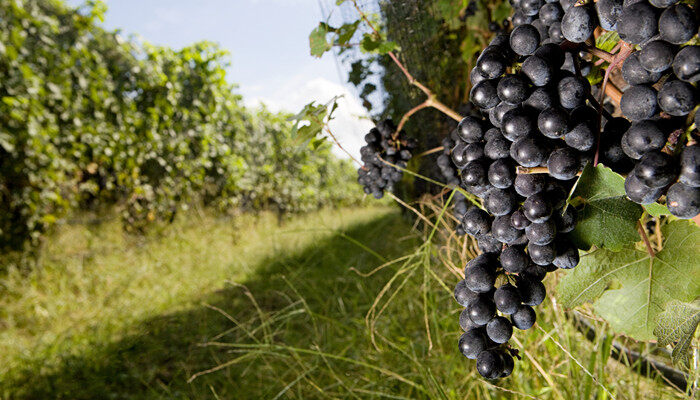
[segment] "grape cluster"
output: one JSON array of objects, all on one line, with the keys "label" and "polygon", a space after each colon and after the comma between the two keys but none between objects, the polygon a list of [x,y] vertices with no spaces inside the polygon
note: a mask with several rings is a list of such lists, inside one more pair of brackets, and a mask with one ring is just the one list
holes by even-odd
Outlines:
[{"label": "grape cluster", "polygon": [[364,164],[358,171],[358,182],[363,186],[365,194],[370,194],[379,199],[383,197],[385,191],[394,191],[394,185],[402,179],[403,173],[401,169],[405,169],[412,156],[412,151],[417,147],[417,141],[413,138],[408,137],[404,130],[396,134],[396,127],[391,120],[384,120],[366,134],[364,139],[367,144],[360,149],[361,159]]},{"label": "grape cluster", "polygon": [[[566,198],[583,166],[593,160],[598,149],[599,161],[634,180],[644,201],[656,201],[668,186],[667,204],[673,214],[687,218],[697,214],[700,155],[697,145],[687,145],[677,158],[661,151],[670,135],[683,122],[659,114],[659,110],[679,118],[690,113],[697,104],[693,85],[700,73],[700,63],[695,46],[687,46],[673,55],[666,55],[667,65],[653,79],[624,91],[621,107],[624,118],[607,117],[598,141],[598,113],[592,96],[601,88],[591,87],[586,77],[592,66],[581,54],[576,44],[587,41],[599,25],[608,30],[617,29],[623,39],[626,10],[647,1],[600,0],[594,5],[576,5],[577,1],[511,0],[515,11],[511,20],[514,27],[510,34],[498,34],[479,56],[470,76],[472,87],[469,100],[481,110],[482,117],[468,116],[461,121],[455,134],[445,140],[444,145],[455,143],[450,150],[451,166],[444,153],[437,161],[444,176],[453,183],[459,177],[461,187],[482,199],[484,209],[472,207],[462,214],[459,230],[475,237],[482,254],[465,265],[465,278],[456,285],[454,297],[463,308],[459,321],[464,332],[459,340],[459,350],[468,358],[475,359],[478,372],[486,378],[494,379],[510,375],[517,352],[507,345],[515,327],[522,330],[531,328],[537,319],[533,308],[544,300],[546,291],[542,281],[548,271],[574,268],[579,262],[578,250],[567,236],[576,226],[576,209],[566,206]],[[664,5],[667,10],[654,9],[659,27],[664,14],[674,9],[673,16],[683,27],[671,33],[686,41],[695,35],[698,25],[683,20],[685,5]],[[663,76],[667,79],[658,93],[650,85],[659,80],[671,67],[676,77]],[[546,167],[546,173],[528,173],[538,167]],[[637,193],[628,189],[628,196],[635,201]],[[637,58],[651,42],[638,41],[644,45]],[[694,31],[689,35],[676,32],[684,29]],[[674,86],[662,96],[666,84]],[[643,18],[643,13],[634,11],[635,18]],[[647,40],[661,31],[656,27]],[[654,128],[665,133],[649,133]],[[679,66],[672,65],[680,55]]]}]

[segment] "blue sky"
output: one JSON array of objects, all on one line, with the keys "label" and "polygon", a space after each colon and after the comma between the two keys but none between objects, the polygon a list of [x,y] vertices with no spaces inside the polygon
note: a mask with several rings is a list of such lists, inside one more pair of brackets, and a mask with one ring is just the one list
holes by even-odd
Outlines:
[{"label": "blue sky", "polygon": [[[144,40],[156,44],[179,48],[200,40],[211,40],[231,53],[229,79],[239,85],[238,93],[243,94],[246,105],[255,106],[262,102],[272,109],[296,112],[305,104],[313,100],[324,102],[336,95],[344,95],[337,118],[330,126],[344,145],[357,155],[362,138],[371,125],[369,121],[361,119],[366,113],[345,83],[345,72],[340,70],[330,53],[319,59],[310,56],[308,46],[308,34],[322,18],[320,3],[330,6],[336,1],[319,0],[107,0],[108,10],[104,25],[108,29],[121,29],[124,35],[137,34]],[[68,4],[75,6],[83,4],[84,0],[67,0]]]}]

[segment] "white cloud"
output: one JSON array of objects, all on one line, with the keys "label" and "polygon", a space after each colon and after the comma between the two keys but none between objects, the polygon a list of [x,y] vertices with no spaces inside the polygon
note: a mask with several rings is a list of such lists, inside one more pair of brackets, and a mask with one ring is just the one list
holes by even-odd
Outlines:
[{"label": "white cloud", "polygon": [[[346,87],[323,78],[306,78],[302,76],[297,76],[287,80],[285,84],[270,93],[260,94],[257,87],[241,87],[246,105],[254,108],[262,103],[274,111],[287,111],[296,113],[306,104],[312,101],[326,104],[332,97],[342,95],[343,97],[338,100],[338,108],[334,114],[335,117],[328,126],[342,146],[357,158],[359,158],[359,149],[364,143],[364,136],[374,124],[367,117],[367,113],[358,100]],[[333,152],[342,158],[348,158],[344,152],[334,145]]]}]

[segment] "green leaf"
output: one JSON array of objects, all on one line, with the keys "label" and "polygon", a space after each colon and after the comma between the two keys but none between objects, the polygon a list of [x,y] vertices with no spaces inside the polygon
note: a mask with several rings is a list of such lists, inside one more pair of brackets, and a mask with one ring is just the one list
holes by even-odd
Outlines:
[{"label": "green leaf", "polygon": [[399,49],[398,45],[392,41],[388,41],[383,38],[377,39],[374,34],[366,33],[363,37],[360,43],[360,47],[363,52],[370,53],[374,53],[383,55],[395,50]]},{"label": "green leaf", "polygon": [[320,58],[324,53],[328,51],[332,48],[332,44],[327,40],[327,35],[330,31],[329,30],[329,26],[322,22],[309,34],[310,52],[312,56]]},{"label": "green leaf", "polygon": [[306,104],[299,113],[288,118],[289,121],[294,121],[294,125],[292,129],[292,136],[305,145],[309,146],[315,150],[320,147],[320,143],[315,140],[322,139],[317,136],[321,134],[329,121],[333,119],[333,114],[336,110],[338,106],[337,100],[341,96],[335,96],[327,104],[317,104],[313,102]]},{"label": "green leaf", "polygon": [[654,217],[658,218],[663,215],[670,215],[670,213],[667,207],[658,203],[650,203],[652,204],[644,205],[643,207],[646,211],[646,212]]},{"label": "green leaf", "polygon": [[596,40],[596,47],[600,49],[608,52],[612,51],[615,46],[619,43],[620,39],[618,33],[614,31],[609,31],[599,36]]},{"label": "green leaf", "polygon": [[654,334],[658,339],[659,346],[674,345],[672,353],[672,359],[674,363],[688,366],[691,354],[690,350],[693,337],[700,321],[700,305],[698,302],[692,303],[685,303],[673,300],[666,307],[664,311],[659,315],[656,328],[654,330]]},{"label": "green leaf", "polygon": [[624,186],[624,179],[610,169],[600,164],[595,167],[588,163],[576,184],[567,202],[582,207],[579,211],[577,226],[569,235],[577,247],[586,250],[594,246],[617,250],[621,250],[624,246],[639,240],[636,225],[643,212],[642,207],[626,198]]},{"label": "green leaf", "polygon": [[613,329],[639,340],[652,340],[659,316],[670,301],[692,302],[700,293],[700,228],[690,221],[678,220],[665,225],[662,229],[664,240],[663,249],[652,258],[647,252],[631,247],[619,252],[615,252],[605,249],[599,249],[582,257],[579,265],[573,270],[567,273],[558,285],[558,295],[563,306],[572,307],[588,302],[594,302],[595,312],[609,322]]}]

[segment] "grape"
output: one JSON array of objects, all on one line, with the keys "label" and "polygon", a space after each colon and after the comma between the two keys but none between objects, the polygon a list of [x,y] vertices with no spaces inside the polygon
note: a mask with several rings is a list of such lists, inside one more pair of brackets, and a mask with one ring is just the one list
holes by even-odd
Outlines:
[{"label": "grape", "polygon": [[672,65],[673,71],[678,78],[687,82],[694,83],[700,80],[700,46],[691,45],[684,47],[676,54]]},{"label": "grape", "polygon": [[556,233],[556,226],[553,220],[549,220],[539,223],[533,223],[528,226],[525,230],[527,238],[530,242],[536,244],[541,245],[545,245],[550,243],[554,240]]},{"label": "grape", "polygon": [[676,164],[671,156],[665,153],[657,151],[645,153],[633,170],[632,174],[648,187],[653,188],[657,188],[666,186],[673,182],[677,176]]},{"label": "grape", "polygon": [[540,165],[544,162],[546,155],[546,149],[536,137],[532,136],[527,136],[516,141],[511,145],[510,152],[510,156],[520,165],[524,167],[535,167]]},{"label": "grape", "polygon": [[465,283],[468,289],[476,293],[485,293],[493,289],[496,278],[495,268],[491,265],[485,264],[478,264],[470,265],[468,264],[465,270]]},{"label": "grape", "polygon": [[618,19],[622,10],[623,4],[622,0],[598,0],[595,5],[600,25],[603,29],[610,31],[616,31]]},{"label": "grape", "polygon": [[555,247],[551,243],[546,245],[538,245],[534,243],[528,243],[528,253],[531,259],[534,263],[538,265],[543,266],[550,264],[554,259],[556,255]]},{"label": "grape", "polygon": [[567,113],[560,108],[555,107],[546,109],[539,114],[538,119],[538,127],[541,133],[546,137],[554,139],[561,138],[568,130],[568,121],[569,117]]},{"label": "grape", "polygon": [[488,171],[488,179],[490,184],[495,187],[501,189],[505,189],[513,185],[515,177],[515,170],[510,161],[506,159],[499,159],[490,164]]},{"label": "grape", "polygon": [[700,213],[700,188],[687,185],[681,182],[679,182],[672,185],[667,192],[667,203],[669,211],[676,217],[684,219],[692,219]]},{"label": "grape", "polygon": [[462,219],[462,225],[467,233],[473,236],[476,236],[488,233],[490,231],[491,223],[491,217],[484,211],[477,207],[472,207],[467,210]]},{"label": "grape", "polygon": [[657,111],[657,92],[652,88],[645,85],[636,85],[629,88],[623,93],[620,104],[623,115],[633,121],[637,121],[652,118]]},{"label": "grape", "polygon": [[470,97],[471,102],[483,109],[488,109],[497,105],[499,101],[495,84],[492,80],[484,80],[475,85],[471,90]]},{"label": "grape", "polygon": [[487,323],[486,327],[486,331],[489,339],[498,344],[506,343],[510,338],[512,336],[513,330],[511,322],[507,318],[500,316],[496,316]]},{"label": "grape", "polygon": [[572,207],[568,207],[562,212],[555,212],[554,214],[556,227],[558,233],[566,233],[570,232],[574,229],[576,224],[577,214],[576,210]]},{"label": "grape", "polygon": [[657,31],[657,18],[655,8],[644,2],[640,2],[623,8],[618,20],[617,31],[621,39],[629,43],[636,44],[642,44],[652,37]]},{"label": "grape", "polygon": [[502,101],[498,105],[493,108],[489,110],[489,120],[495,127],[499,128],[501,127],[503,118],[506,113],[516,107],[515,105],[512,105]]},{"label": "grape", "polygon": [[464,332],[460,337],[458,344],[460,352],[466,357],[470,359],[476,359],[479,354],[486,349],[487,345],[486,337],[485,339],[482,329],[476,328]]},{"label": "grape", "polygon": [[514,273],[518,273],[523,271],[527,266],[529,261],[527,256],[524,251],[517,246],[509,246],[502,250],[500,257],[500,263],[503,268],[507,272]]},{"label": "grape", "polygon": [[476,67],[475,67],[480,76],[487,79],[495,79],[502,75],[506,70],[506,58],[495,48],[491,51],[485,50],[477,60]]},{"label": "grape", "polygon": [[484,152],[487,157],[494,160],[506,158],[510,157],[510,147],[511,143],[501,135],[501,137],[492,139],[486,142],[484,148]]},{"label": "grape", "polygon": [[478,355],[476,366],[480,375],[487,379],[497,379],[503,372],[503,360],[498,352],[494,350],[484,350]]},{"label": "grape", "polygon": [[478,325],[482,326],[487,324],[494,316],[496,311],[495,309],[495,305],[492,300],[488,295],[483,294],[473,301],[471,301],[467,307],[470,319]]},{"label": "grape", "polygon": [[454,297],[458,304],[464,307],[467,307],[471,301],[475,300],[478,296],[478,294],[469,290],[466,286],[466,282],[462,279],[456,286],[454,290]]},{"label": "grape", "polygon": [[695,15],[692,9],[685,4],[677,4],[666,9],[661,15],[658,21],[658,27],[661,38],[673,44],[682,44],[688,41],[697,33],[698,27]]},{"label": "grape", "polygon": [[661,76],[661,72],[655,72],[657,73],[647,71],[642,65],[639,58],[641,52],[634,52],[625,60],[621,69],[623,79],[630,85],[652,84],[659,80]]},{"label": "grape", "polygon": [[494,188],[495,189],[490,190],[486,196],[484,203],[486,210],[490,213],[497,216],[502,216],[510,213],[514,208],[516,200],[514,194],[511,190]]},{"label": "grape", "polygon": [[634,122],[623,136],[629,149],[632,153],[627,155],[633,158],[641,158],[641,155],[647,152],[662,149],[665,144],[667,139],[665,135],[654,121],[647,120]]},{"label": "grape", "polygon": [[547,27],[554,23],[560,21],[564,15],[564,11],[558,3],[550,2],[541,7],[539,11],[539,18]]},{"label": "grape", "polygon": [[658,94],[658,103],[661,109],[667,113],[674,116],[684,116],[690,113],[696,105],[697,101],[695,94],[695,88],[690,84],[686,82],[678,80],[673,80],[671,81],[666,81],[661,88]]},{"label": "grape", "polygon": [[524,14],[531,16],[536,16],[541,8],[542,8],[545,0],[520,0],[520,7]]},{"label": "grape", "polygon": [[564,37],[568,40],[575,43],[581,43],[587,40],[592,34],[596,26],[596,17],[592,9],[586,6],[576,6],[568,9],[562,19],[561,26]]},{"label": "grape", "polygon": [[504,378],[509,376],[511,375],[514,368],[514,361],[512,356],[504,352],[500,354],[503,362],[503,366],[500,378]]},{"label": "grape", "polygon": [[553,210],[551,205],[543,193],[538,193],[527,198],[523,203],[523,213],[532,223],[540,223],[549,219]]},{"label": "grape", "polygon": [[510,222],[510,216],[506,215],[502,215],[494,218],[494,220],[491,227],[491,231],[494,237],[495,238],[502,243],[509,244],[515,242],[519,238],[521,234]]},{"label": "grape", "polygon": [[569,180],[575,178],[580,168],[580,164],[578,160],[576,152],[570,148],[565,147],[554,151],[550,155],[547,164],[550,175],[557,179],[564,180]]},{"label": "grape", "polygon": [[681,154],[680,161],[680,170],[679,181],[686,185],[693,187],[700,187],[700,146],[696,144],[692,145],[689,145],[684,148]]},{"label": "grape", "polygon": [[639,61],[643,68],[648,71],[654,73],[660,73],[671,67],[676,51],[675,47],[666,41],[660,40],[654,40],[644,45],[639,53]]},{"label": "grape", "polygon": [[531,112],[521,107],[517,107],[510,110],[505,113],[502,118],[502,132],[505,138],[511,141],[515,141],[528,135],[535,131],[535,123]]},{"label": "grape", "polygon": [[536,320],[536,316],[535,312],[532,307],[526,305],[522,305],[518,307],[516,312],[511,315],[513,326],[521,330],[526,330],[531,328],[535,324]]},{"label": "grape", "polygon": [[523,25],[532,23],[534,19],[530,16],[525,15],[521,12],[515,12],[512,18],[513,25],[516,27]]},{"label": "grape", "polygon": [[549,28],[548,33],[553,43],[560,43],[565,40],[561,26],[561,22],[554,22]]},{"label": "grape", "polygon": [[557,254],[552,263],[552,264],[559,268],[566,269],[571,269],[578,265],[579,261],[579,256],[578,249],[569,242],[570,241],[561,240],[556,243]]},{"label": "grape", "polygon": [[525,278],[519,278],[517,281],[517,288],[521,298],[522,304],[530,306],[535,306],[541,304],[546,296],[546,290],[542,282]]},{"label": "grape", "polygon": [[520,305],[520,295],[516,287],[509,284],[505,284],[496,289],[493,296],[495,304],[498,310],[505,314],[512,314],[517,311],[517,310]]},{"label": "grape", "polygon": [[654,189],[646,185],[633,174],[629,174],[625,180],[625,191],[628,198],[634,202],[640,204],[650,204],[656,201],[663,193],[663,187]]},{"label": "grape", "polygon": [[465,185],[472,186],[484,185],[488,182],[487,179],[487,170],[485,165],[480,161],[470,161],[464,168],[461,175],[462,181]]},{"label": "grape", "polygon": [[[389,119],[381,122],[367,133],[364,138],[366,143],[360,150],[361,159],[364,163],[362,167],[358,169],[358,183],[362,185],[364,193],[370,194],[377,199],[382,198],[385,190],[393,191],[394,184],[401,181],[403,172],[398,168],[405,168],[408,160],[412,157],[411,151],[416,147],[417,143],[414,139],[408,137],[404,130],[395,135],[396,128]],[[395,167],[385,164],[379,157],[397,166]]]},{"label": "grape", "polygon": [[553,74],[552,68],[546,60],[536,55],[531,55],[523,63],[521,67],[522,73],[529,78],[533,85],[540,87],[548,84],[552,78]]},{"label": "grape", "polygon": [[546,186],[546,176],[539,174],[518,174],[515,179],[514,186],[515,191],[521,196],[528,197],[535,194],[545,190]]},{"label": "grape", "polygon": [[540,42],[540,35],[537,29],[533,25],[525,24],[514,28],[510,36],[510,46],[514,52],[520,55],[528,55],[533,54]]},{"label": "grape", "polygon": [[497,86],[497,92],[500,99],[508,104],[516,105],[526,100],[528,95],[528,85],[526,81],[518,75],[510,74],[501,78]]},{"label": "grape", "polygon": [[567,145],[571,148],[584,152],[592,149],[595,143],[595,136],[593,128],[591,126],[591,122],[586,121],[577,124],[568,132],[565,134],[564,138]]},{"label": "grape", "polygon": [[584,104],[586,97],[586,93],[588,93],[590,89],[588,82],[571,76],[568,76],[559,81],[558,86],[558,90],[561,106],[567,109],[573,109]]},{"label": "grape", "polygon": [[522,211],[523,210],[518,210],[511,214],[511,222],[512,226],[519,230],[523,230],[531,223],[525,216]]},{"label": "grape", "polygon": [[483,139],[484,132],[483,127],[481,121],[476,118],[471,116],[467,116],[461,120],[459,124],[457,129],[457,133],[460,138],[466,142],[471,143],[478,142]]},{"label": "grape", "polygon": [[487,78],[483,76],[477,68],[476,66],[471,69],[469,77],[472,86],[474,86],[480,82],[481,82],[487,79]]},{"label": "grape", "polygon": [[462,330],[466,332],[473,329],[480,327],[480,326],[474,323],[469,317],[468,309],[464,308],[460,314],[459,319],[459,323]]}]

